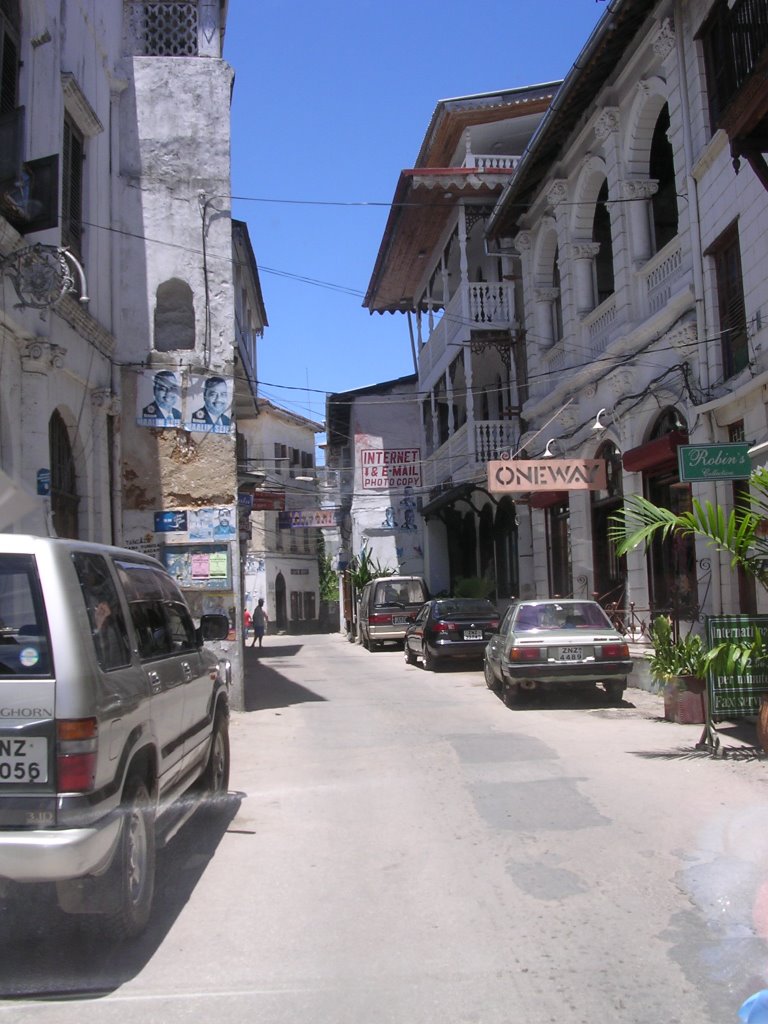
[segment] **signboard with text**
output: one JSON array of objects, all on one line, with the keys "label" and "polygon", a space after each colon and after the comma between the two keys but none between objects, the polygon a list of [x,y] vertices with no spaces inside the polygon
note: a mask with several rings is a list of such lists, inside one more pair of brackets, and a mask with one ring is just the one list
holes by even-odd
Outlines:
[{"label": "signboard with text", "polygon": [[359,455],[359,462],[361,469],[361,485],[363,490],[386,490],[400,488],[421,486],[421,457],[419,448],[397,449],[385,449],[361,448]]},{"label": "signboard with text", "polygon": [[[744,674],[720,676],[710,672],[708,683],[709,695],[709,712],[712,720],[732,719],[736,717],[757,715],[760,708],[760,695],[768,691],[768,665],[752,667]],[[756,629],[760,631],[764,642],[768,641],[768,616],[725,615],[721,616],[708,616],[706,620],[706,630],[707,646],[711,648],[725,641],[734,640],[750,641],[754,637]]]},{"label": "signboard with text", "polygon": [[326,528],[338,526],[341,521],[341,508],[336,507],[325,509],[307,509],[278,512],[278,528],[283,529],[312,528]]},{"label": "signboard with text", "polygon": [[684,482],[747,479],[750,475],[752,469],[748,443],[735,443],[688,445],[682,445],[677,448],[680,480]]},{"label": "signboard with text", "polygon": [[508,460],[492,461],[488,463],[488,490],[493,493],[506,492],[521,493],[547,491],[604,490],[607,486],[605,459],[577,459],[561,460],[548,458],[536,460]]}]

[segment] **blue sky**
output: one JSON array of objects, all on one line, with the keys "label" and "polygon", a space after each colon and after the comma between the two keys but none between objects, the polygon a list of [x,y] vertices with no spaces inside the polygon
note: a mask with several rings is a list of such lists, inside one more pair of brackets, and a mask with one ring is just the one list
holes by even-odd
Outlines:
[{"label": "blue sky", "polygon": [[482,5],[460,0],[314,0],[230,0],[224,55],[236,72],[232,113],[232,215],[247,223],[256,258],[269,322],[258,351],[259,391],[279,404],[322,422],[325,392],[350,390],[414,372],[406,317],[371,315],[362,306],[400,171],[413,166],[435,106],[442,99],[563,79],[607,6],[602,0],[486,0]]}]

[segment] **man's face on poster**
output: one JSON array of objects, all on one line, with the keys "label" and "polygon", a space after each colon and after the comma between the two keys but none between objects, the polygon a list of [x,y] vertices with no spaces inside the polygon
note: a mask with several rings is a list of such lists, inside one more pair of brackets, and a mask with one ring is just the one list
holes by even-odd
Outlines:
[{"label": "man's face on poster", "polygon": [[225,382],[211,384],[205,387],[203,399],[205,407],[212,419],[217,419],[226,412],[228,405],[228,390]]},{"label": "man's face on poster", "polygon": [[177,401],[178,389],[172,377],[158,374],[154,378],[153,384],[154,398],[157,405],[163,411],[173,409]]}]

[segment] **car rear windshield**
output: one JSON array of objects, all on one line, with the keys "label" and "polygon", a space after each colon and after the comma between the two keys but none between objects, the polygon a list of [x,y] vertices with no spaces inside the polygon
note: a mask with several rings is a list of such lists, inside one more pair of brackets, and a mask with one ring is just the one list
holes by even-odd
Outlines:
[{"label": "car rear windshield", "polygon": [[498,612],[490,602],[482,599],[463,599],[461,600],[440,600],[436,606],[436,614],[442,618],[482,617],[487,618],[498,618]]},{"label": "car rear windshield", "polygon": [[51,675],[52,671],[48,625],[34,556],[19,554],[1,554],[0,559],[0,676],[11,676],[37,678]]},{"label": "car rear windshield", "polygon": [[383,581],[376,585],[373,604],[377,607],[392,605],[400,606],[421,604],[425,601],[426,597],[422,580],[414,579],[415,580]]},{"label": "car rear windshield", "polygon": [[597,628],[601,629],[612,628],[611,624],[601,607],[594,602],[576,602],[567,604],[553,601],[534,605],[523,605],[518,609],[513,628],[517,631],[535,630],[539,631],[586,628],[593,629]]}]

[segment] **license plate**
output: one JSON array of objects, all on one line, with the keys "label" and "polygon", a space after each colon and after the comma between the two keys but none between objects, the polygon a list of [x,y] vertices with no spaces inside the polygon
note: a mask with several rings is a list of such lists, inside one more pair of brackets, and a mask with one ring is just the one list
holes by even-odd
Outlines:
[{"label": "license plate", "polygon": [[483,634],[482,630],[464,630],[463,636],[465,640],[480,640],[483,638]]},{"label": "license plate", "polygon": [[407,625],[407,617],[403,616],[393,616],[392,621],[393,625]]},{"label": "license plate", "polygon": [[582,647],[561,647],[559,659],[560,661],[573,662],[582,660]]},{"label": "license plate", "polygon": [[22,738],[6,737],[0,739],[0,783],[43,783],[48,781],[48,744],[44,737],[28,737]]}]

